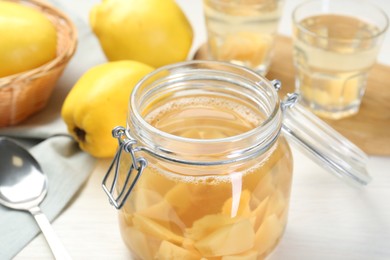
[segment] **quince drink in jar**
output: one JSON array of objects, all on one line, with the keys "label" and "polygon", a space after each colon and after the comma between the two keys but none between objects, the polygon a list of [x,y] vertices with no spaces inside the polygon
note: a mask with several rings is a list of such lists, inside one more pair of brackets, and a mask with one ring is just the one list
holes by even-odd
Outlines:
[{"label": "quince drink in jar", "polygon": [[329,118],[337,119],[352,115],[357,113],[366,88],[368,72],[374,65],[384,33],[388,25],[388,19],[382,11],[369,3],[344,0],[325,1],[317,0],[307,2],[297,7],[293,15],[294,31],[294,59],[296,70],[296,78],[298,91],[301,95],[303,103],[309,107],[318,115]]},{"label": "quince drink in jar", "polygon": [[[132,151],[134,156],[120,156],[117,187],[125,187],[136,181],[128,198],[119,212],[120,228],[123,239],[136,259],[231,259],[261,259],[268,255],[278,243],[286,225],[292,174],[292,159],[289,145],[280,133],[282,114],[277,93],[271,83],[254,72],[227,63],[211,62],[192,62],[159,69],[142,80],[135,88],[131,99],[127,130],[120,130],[125,137],[136,141],[124,151]],[[133,161],[141,162],[140,158],[147,161],[137,181],[134,173],[130,182],[126,181],[129,168],[134,170]]]},{"label": "quince drink in jar", "polygon": [[370,181],[365,165],[367,157],[363,152],[297,103],[298,94],[288,94],[286,100],[280,101],[277,91],[280,87],[280,81],[269,81],[254,71],[244,67],[225,62],[209,61],[191,61],[161,67],[144,77],[134,88],[130,100],[127,127],[118,127],[113,130],[113,136],[118,139],[119,149],[103,181],[103,188],[112,204],[119,210],[119,221],[122,237],[135,259],[200,259],[204,260],[253,259],[262,259],[268,256],[279,242],[286,226],[293,166],[291,152],[284,135],[322,166],[344,180],[360,185],[365,185]]},{"label": "quince drink in jar", "polygon": [[203,1],[208,40],[208,45],[209,55],[211,59],[226,61],[252,68],[263,75],[267,74],[271,61],[275,37],[282,10],[283,1],[279,0],[205,0]]}]

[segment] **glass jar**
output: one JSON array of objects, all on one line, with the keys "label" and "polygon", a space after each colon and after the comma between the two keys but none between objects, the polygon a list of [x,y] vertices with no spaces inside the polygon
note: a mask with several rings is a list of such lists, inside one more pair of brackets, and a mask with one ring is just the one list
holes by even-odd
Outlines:
[{"label": "glass jar", "polygon": [[[295,103],[297,97],[293,94],[284,102],[280,102],[277,91],[279,85],[277,81],[271,82],[251,70],[231,64],[212,61],[190,61],[160,68],[143,78],[134,89],[130,101],[127,128],[119,127],[113,130],[113,135],[118,139],[120,148],[103,182],[103,186],[113,205],[119,209],[119,223],[122,237],[136,259],[260,259],[266,257],[278,243],[286,226],[292,178],[293,161],[290,148],[282,133],[284,115],[287,108]],[[106,184],[114,167],[115,171],[111,187]]]}]

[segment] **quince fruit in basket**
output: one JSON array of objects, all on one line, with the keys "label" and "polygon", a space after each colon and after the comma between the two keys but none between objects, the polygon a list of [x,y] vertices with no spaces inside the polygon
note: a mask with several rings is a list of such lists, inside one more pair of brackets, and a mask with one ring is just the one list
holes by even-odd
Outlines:
[{"label": "quince fruit in basket", "polygon": [[49,19],[37,10],[20,4],[6,1],[0,1],[0,33],[1,37],[0,44],[0,78],[36,68],[56,57],[57,39],[57,34],[56,29]]},{"label": "quince fruit in basket", "polygon": [[151,66],[135,61],[125,60],[105,63],[94,67],[87,71],[75,84],[65,99],[63,104],[61,113],[69,132],[76,140],[79,144],[80,148],[95,157],[113,157],[116,151],[117,145],[117,141],[111,137],[111,132],[113,128],[119,125],[125,125],[129,99],[131,91],[139,80],[144,76],[154,70]]},{"label": "quince fruit in basket", "polygon": [[90,24],[107,58],[111,61],[127,59],[140,61],[156,68],[168,64],[186,60],[192,44],[193,36],[193,30],[187,18],[178,5],[172,0],[106,0],[93,8],[90,13]]}]

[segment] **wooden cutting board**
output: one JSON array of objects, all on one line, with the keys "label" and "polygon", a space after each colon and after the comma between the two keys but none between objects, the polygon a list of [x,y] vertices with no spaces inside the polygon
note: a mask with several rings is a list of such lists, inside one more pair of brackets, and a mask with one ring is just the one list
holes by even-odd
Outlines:
[{"label": "wooden cutting board", "polygon": [[[390,156],[390,67],[379,64],[376,64],[369,75],[367,89],[358,114],[350,117],[338,120],[333,120],[323,119],[330,125],[354,143],[369,155],[379,155]],[[285,96],[285,94],[294,91],[294,71],[292,57],[292,44],[290,38],[283,36],[278,36],[275,46],[275,54],[269,72],[266,76],[269,80],[277,79],[282,82],[281,96]],[[207,50],[206,45],[202,45],[193,58],[198,59],[207,59]]]}]

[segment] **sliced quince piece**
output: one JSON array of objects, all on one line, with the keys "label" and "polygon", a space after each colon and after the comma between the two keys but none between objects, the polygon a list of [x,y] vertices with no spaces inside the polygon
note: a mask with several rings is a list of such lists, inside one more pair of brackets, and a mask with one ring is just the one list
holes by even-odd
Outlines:
[{"label": "sliced quince piece", "polygon": [[[193,252],[198,255],[200,255],[199,251],[196,249],[194,245],[195,243],[192,239],[186,238],[184,238],[184,240],[182,244],[182,247],[187,250]],[[221,257],[201,257],[200,260],[221,260]]]},{"label": "sliced quince piece", "polygon": [[251,192],[248,190],[244,190],[236,196],[233,193],[233,196],[228,199],[224,204],[222,208],[222,214],[228,215],[232,217],[241,216],[249,216],[250,214],[250,204],[249,204],[251,197]]},{"label": "sliced quince piece", "polygon": [[271,250],[281,236],[283,231],[284,227],[283,223],[281,222],[275,214],[268,216],[263,222],[259,228],[256,233],[255,243],[255,247],[260,255],[265,253]]},{"label": "sliced quince piece", "polygon": [[262,63],[268,54],[272,44],[272,37],[269,35],[243,31],[232,34],[227,35],[223,43],[220,47],[220,59],[227,60],[234,60],[248,62],[252,66],[256,66]]},{"label": "sliced quince piece", "polygon": [[276,191],[272,194],[271,195],[269,199],[267,209],[265,215],[265,216],[269,216],[274,214],[280,218],[286,210],[288,205],[285,198],[283,194],[280,190],[274,190]]},{"label": "sliced quince piece", "polygon": [[194,242],[195,243],[192,239],[185,237],[184,238],[182,245],[183,248],[188,250],[191,251],[197,251],[194,246]]},{"label": "sliced quince piece", "polygon": [[252,248],[254,244],[255,234],[252,227],[251,223],[248,219],[244,219],[236,223],[222,227],[201,240],[194,243],[195,247],[203,256],[208,257],[229,255],[233,255],[241,253],[246,251]]},{"label": "sliced quince piece", "polygon": [[182,243],[184,238],[183,237],[176,234],[169,229],[154,221],[148,218],[142,216],[138,214],[134,214],[133,216],[133,220],[134,226],[135,227],[146,234],[150,235],[154,237],[162,240],[166,240],[177,244],[181,244]]},{"label": "sliced quince piece", "polygon": [[[276,146],[272,148],[259,158],[259,163],[253,167],[253,172],[250,172],[244,176],[243,181],[243,185],[248,188],[252,191],[258,190],[257,191],[265,190],[265,193],[268,190],[261,186],[276,186],[273,184],[278,182],[273,180],[275,175],[272,171],[278,171],[279,173],[279,169],[274,169],[279,166],[281,161],[285,155],[289,151],[286,151],[284,143],[278,142]],[[258,197],[261,201],[265,197]]]},{"label": "sliced quince piece", "polygon": [[359,85],[361,84],[362,80],[363,74],[358,74],[349,79],[345,82],[344,83],[343,90],[340,94],[338,98],[339,100],[338,104],[346,105],[358,99],[360,94],[360,90]]},{"label": "sliced quince piece", "polygon": [[165,199],[173,208],[182,221],[188,226],[192,226],[193,222],[209,214],[215,214],[220,213],[223,204],[229,197],[231,193],[231,183],[218,183],[217,185],[211,184],[207,181],[195,184],[193,183],[184,183],[178,184],[166,193]]},{"label": "sliced quince piece", "polygon": [[214,214],[212,215],[207,215],[200,219],[194,222],[191,228],[187,229],[186,234],[186,236],[196,241],[200,240],[209,235],[221,227],[234,224],[237,221],[229,216],[222,214]]},{"label": "sliced quince piece", "polygon": [[131,227],[126,227],[125,232],[122,236],[125,242],[130,248],[135,255],[142,259],[153,259],[154,254],[152,249],[150,246],[150,241],[146,236],[146,235],[139,231],[135,228]]},{"label": "sliced quince piece", "polygon": [[[219,177],[209,177],[211,178],[204,179],[203,182],[196,185],[189,185],[190,191],[193,198],[193,205],[196,206],[197,212],[192,212],[192,214],[197,213],[198,217],[196,219],[208,214],[215,214],[220,213],[223,203],[231,196],[232,186],[231,182],[220,181]],[[213,169],[209,170],[208,169],[208,173],[213,172],[215,173],[220,171]],[[198,210],[200,213],[199,215]]]},{"label": "sliced quince piece", "polygon": [[253,250],[249,250],[249,251],[239,254],[235,255],[225,256],[222,257],[222,260],[257,260],[258,252]]},{"label": "sliced quince piece", "polygon": [[267,197],[261,202],[260,203],[251,213],[251,219],[253,219],[253,224],[254,230],[257,230],[260,226],[265,216],[268,205],[269,197]]},{"label": "sliced quince piece", "polygon": [[188,210],[190,206],[191,208],[191,202],[192,198],[191,197],[191,193],[187,185],[183,183],[175,186],[165,194],[165,199],[175,210],[179,215]]},{"label": "sliced quince piece", "polygon": [[165,201],[161,201],[161,202],[143,210],[137,212],[140,215],[156,221],[160,224],[173,231],[176,233],[182,233],[185,228],[185,224],[182,221],[178,216],[171,205],[167,202]]},{"label": "sliced quince piece", "polygon": [[190,251],[176,245],[164,240],[161,244],[159,249],[155,257],[155,259],[162,260],[176,260],[174,259],[181,260],[198,260],[202,257],[200,255],[195,253],[195,252]]},{"label": "sliced quince piece", "polygon": [[134,204],[134,211],[136,212],[144,210],[151,207],[153,205],[157,204],[163,200],[163,197],[157,192],[156,191],[143,188],[138,188],[131,194],[132,198],[132,200],[131,200]]},{"label": "sliced quince piece", "polygon": [[120,221],[122,221],[124,226],[133,226],[133,220],[132,222],[133,216],[134,215],[123,210],[120,210],[118,214]]},{"label": "sliced quince piece", "polygon": [[140,215],[147,218],[159,220],[164,221],[170,221],[171,219],[172,214],[174,213],[172,208],[169,203],[165,201],[162,201],[149,207],[138,211],[136,212]]},{"label": "sliced quince piece", "polygon": [[270,173],[263,176],[263,177],[258,183],[257,187],[254,189],[253,194],[259,201],[262,201],[263,200],[271,194],[273,194],[275,190],[275,186],[273,182],[273,178]]}]

